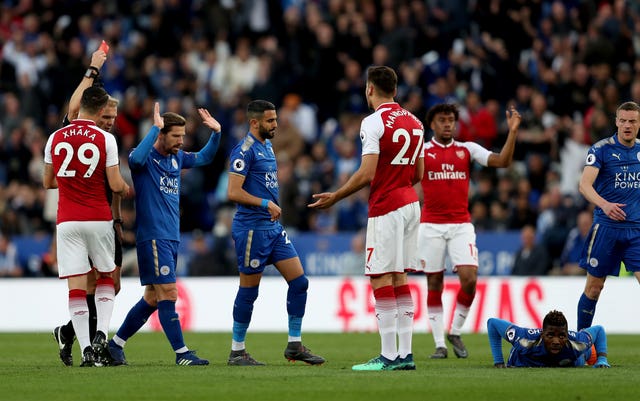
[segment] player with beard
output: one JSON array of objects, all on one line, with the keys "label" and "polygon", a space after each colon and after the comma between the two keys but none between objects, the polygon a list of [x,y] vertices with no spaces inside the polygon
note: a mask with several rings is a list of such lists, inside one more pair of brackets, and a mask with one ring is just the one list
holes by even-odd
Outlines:
[{"label": "player with beard", "polygon": [[366,237],[367,258],[362,270],[369,278],[375,301],[375,310],[381,342],[381,353],[367,362],[352,366],[352,370],[363,371],[398,370],[416,370],[412,352],[412,339],[414,316],[414,306],[405,272],[417,270],[417,238],[420,215],[418,195],[414,187],[422,178],[424,163],[422,152],[424,128],[418,118],[394,101],[397,90],[397,75],[392,68],[385,66],[370,66],[367,71],[365,91],[368,105],[374,112],[362,120],[360,131],[362,146],[362,160],[359,168],[337,191],[312,195],[316,201],[308,206],[314,208],[327,208],[370,184],[369,206]]},{"label": "player with beard", "polygon": [[233,310],[232,346],[227,365],[242,366],[265,365],[253,358],[246,352],[245,339],[252,315],[254,303],[258,297],[259,285],[266,265],[273,264],[287,282],[288,344],[284,352],[285,358],[291,361],[301,361],[314,365],[325,363],[324,358],[313,354],[302,343],[301,328],[306,306],[308,282],[295,248],[279,220],[282,212],[279,203],[279,189],[276,158],[270,140],[275,136],[277,125],[276,107],[272,103],[262,100],[253,100],[247,106],[247,117],[250,127],[247,136],[232,150],[228,188],[228,199],[237,203],[237,210],[232,225],[232,234],[236,249],[239,273],[239,286]]},{"label": "player with beard", "polygon": [[219,146],[221,125],[204,108],[197,109],[204,125],[211,129],[212,133],[206,145],[197,153],[181,151],[186,130],[186,120],[180,115],[170,112],[160,115],[158,102],[154,105],[153,124],[149,132],[137,147],[132,150],[129,156],[129,162],[136,194],[135,198],[136,216],[136,247],[141,285],[145,286],[144,295],[130,310],[116,334],[108,343],[113,365],[127,364],[123,348],[127,340],[141,328],[153,312],[157,309],[161,326],[175,353],[177,365],[208,365],[210,361],[200,358],[185,345],[179,318],[175,310],[178,293],[176,282],[176,268],[180,235],[180,214],[179,205],[181,170],[204,165],[212,161]]}]

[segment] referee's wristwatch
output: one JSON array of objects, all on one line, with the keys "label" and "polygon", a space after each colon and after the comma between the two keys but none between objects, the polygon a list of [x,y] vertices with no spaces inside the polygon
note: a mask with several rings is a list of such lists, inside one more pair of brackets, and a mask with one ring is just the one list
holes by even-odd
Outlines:
[{"label": "referee's wristwatch", "polygon": [[98,68],[91,66],[89,66],[84,75],[84,77],[94,79],[98,77],[99,76],[99,72]]}]

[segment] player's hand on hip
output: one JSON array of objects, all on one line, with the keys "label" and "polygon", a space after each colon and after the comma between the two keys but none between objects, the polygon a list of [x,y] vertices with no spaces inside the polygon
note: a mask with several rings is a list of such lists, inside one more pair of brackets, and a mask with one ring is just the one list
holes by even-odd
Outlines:
[{"label": "player's hand on hip", "polygon": [[627,204],[613,203],[608,202],[602,206],[602,209],[608,217],[612,219],[618,221],[622,221],[626,220],[626,214],[622,208]]},{"label": "player's hand on hip", "polygon": [[276,203],[269,201],[267,208],[271,216],[271,221],[275,221],[279,219],[281,215],[281,209]]}]

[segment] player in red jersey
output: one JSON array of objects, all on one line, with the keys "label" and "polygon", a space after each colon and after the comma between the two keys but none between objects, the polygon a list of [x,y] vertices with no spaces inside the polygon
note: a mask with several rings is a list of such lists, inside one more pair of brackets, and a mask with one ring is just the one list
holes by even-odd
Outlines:
[{"label": "player in red jersey", "polygon": [[[115,268],[114,255],[115,251],[112,214],[105,187],[105,176],[112,191],[122,196],[128,193],[129,187],[120,175],[117,145],[114,136],[95,126],[110,98],[103,88],[91,87],[83,91],[78,118],[68,125],[56,131],[49,137],[45,149],[44,188],[59,188],[59,198],[56,230],[59,277],[67,279],[69,290],[69,310],[75,331],[83,353],[82,366],[94,366],[94,354],[89,333],[88,310],[86,297],[87,285],[87,274],[92,273],[92,269],[87,262],[89,256],[100,275],[96,287],[96,294],[106,301],[97,303],[97,330],[105,335],[108,331],[115,293],[112,273]],[[104,347],[102,343],[95,348]]]},{"label": "player in red jersey", "polygon": [[407,281],[406,271],[417,270],[417,240],[419,221],[419,197],[413,186],[421,180],[423,172],[422,148],[424,131],[422,123],[410,112],[402,108],[393,100],[397,89],[397,77],[393,69],[383,66],[374,66],[367,69],[366,96],[369,107],[376,111],[362,121],[360,135],[363,147],[361,166],[340,189],[331,193],[313,194],[314,202],[308,206],[314,208],[326,208],[370,184],[369,211],[366,240],[367,257],[365,266],[365,275],[369,276],[375,299],[375,309],[382,346],[381,354],[366,363],[353,366],[352,370],[415,370],[411,347],[414,307]]},{"label": "player in red jersey", "polygon": [[[68,111],[63,121],[63,125],[67,125],[78,116],[81,98],[84,90],[91,86],[102,86],[99,72],[108,57],[102,46],[92,54],[90,64],[81,81],[74,91],[69,101]],[[115,259],[116,269],[112,275],[116,296],[121,287],[120,272],[122,261],[122,239],[123,233],[121,207],[121,196],[110,192],[112,214],[114,223],[115,245]],[[67,366],[73,366],[72,351],[75,335],[71,319],[68,323],[54,328],[53,333],[54,338],[59,348],[59,355],[62,362]],[[92,342],[96,334],[96,311],[95,292],[98,273],[95,269],[93,274],[87,274],[87,301],[89,309],[89,331]],[[115,122],[117,115],[118,100],[110,96],[107,105],[103,110],[99,119],[95,122],[97,126],[105,131],[110,132]],[[108,363],[108,355],[96,355],[97,358],[102,358],[99,363]],[[56,190],[50,190],[47,195],[55,198],[57,203],[58,195]],[[53,246],[55,247],[55,236]],[[104,184],[108,187],[108,182]]]},{"label": "player in red jersey", "polygon": [[522,117],[513,106],[505,113],[509,130],[505,144],[499,153],[494,153],[473,142],[460,142],[453,140],[459,115],[457,106],[453,104],[436,104],[427,113],[426,124],[435,132],[432,140],[424,144],[424,157],[425,171],[421,184],[424,196],[419,231],[419,247],[418,254],[421,264],[421,269],[426,273],[428,290],[427,303],[429,318],[436,348],[431,358],[440,359],[447,357],[447,349],[444,339],[442,296],[445,265],[445,256],[449,256],[454,271],[458,275],[461,286],[456,298],[456,308],[447,339],[451,342],[454,352],[458,358],[467,358],[468,352],[460,337],[461,330],[475,295],[478,263],[475,232],[468,209],[468,195],[472,161],[486,167],[508,167],[512,162],[518,128]]}]

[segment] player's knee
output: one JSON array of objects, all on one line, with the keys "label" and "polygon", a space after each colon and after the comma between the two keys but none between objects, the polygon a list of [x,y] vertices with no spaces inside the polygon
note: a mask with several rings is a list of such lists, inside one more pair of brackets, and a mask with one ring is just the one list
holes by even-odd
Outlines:
[{"label": "player's knee", "polygon": [[291,281],[287,284],[289,285],[289,290],[294,293],[306,293],[308,286],[309,282],[305,275],[302,275]]},{"label": "player's knee", "polygon": [[593,283],[595,284],[588,285],[585,290],[585,295],[589,298],[593,300],[598,300],[604,286],[603,284],[597,283]]},{"label": "player's knee", "polygon": [[237,300],[244,304],[253,304],[257,298],[259,293],[259,286],[253,287],[239,287],[237,295]]}]

